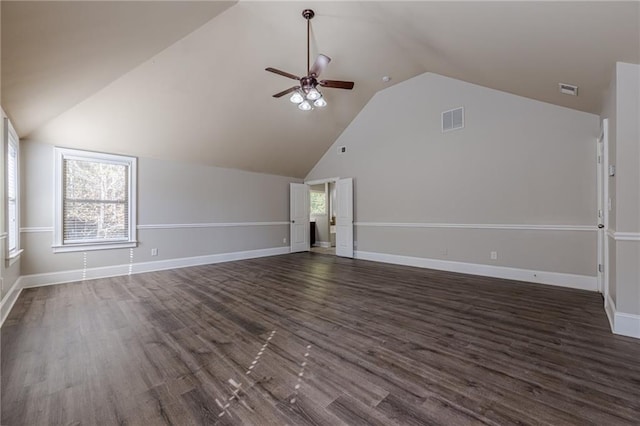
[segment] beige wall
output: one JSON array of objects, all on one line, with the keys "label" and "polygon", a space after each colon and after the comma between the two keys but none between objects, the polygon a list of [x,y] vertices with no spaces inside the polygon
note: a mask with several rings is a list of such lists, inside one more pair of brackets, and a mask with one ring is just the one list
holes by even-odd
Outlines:
[{"label": "beige wall", "polygon": [[[357,250],[573,274],[596,277],[596,168],[595,145],[599,129],[598,116],[516,96],[430,73],[426,73],[377,93],[306,177],[310,180],[335,176],[354,177],[355,214]],[[586,230],[502,230],[372,226],[372,222],[386,224],[395,223],[484,225],[488,224],[559,225],[586,227]],[[441,133],[441,111],[465,106],[465,129]],[[346,154],[337,155],[337,146],[347,146]],[[490,251],[498,251],[498,260],[490,260]]]},{"label": "beige wall", "polygon": [[618,63],[605,101],[601,117],[609,119],[609,163],[616,166],[616,173],[614,177],[608,177],[609,193],[612,203],[609,220],[611,234],[609,236],[609,287],[611,297],[617,311],[625,314],[640,315],[640,138],[640,126],[638,118],[640,114],[640,66],[632,64]]},{"label": "beige wall", "polygon": [[[298,179],[168,161],[138,158],[138,247],[132,250],[134,263],[288,246],[289,232],[289,183],[301,181]],[[82,269],[85,265],[83,252],[54,254],[51,249],[53,218],[53,149],[51,145],[29,141],[22,141],[23,164],[23,226],[26,232],[22,233],[25,251],[22,266],[22,275]],[[131,261],[129,249],[87,251],[87,268],[127,264]],[[241,222],[286,222],[273,225],[217,227],[209,226],[195,228],[183,227],[190,224],[235,223]],[[149,229],[149,225],[168,225],[163,229]],[[158,256],[151,256],[151,248],[158,248]]]}]

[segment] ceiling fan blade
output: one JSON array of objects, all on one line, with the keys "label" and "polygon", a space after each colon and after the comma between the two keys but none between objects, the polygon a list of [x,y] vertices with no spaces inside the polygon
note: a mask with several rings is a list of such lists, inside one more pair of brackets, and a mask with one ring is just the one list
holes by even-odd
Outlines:
[{"label": "ceiling fan blade", "polygon": [[327,66],[331,60],[331,58],[325,55],[321,54],[320,54],[312,66],[309,71],[309,74],[318,77]]},{"label": "ceiling fan blade", "polygon": [[278,74],[282,76],[290,78],[296,80],[300,80],[300,78],[294,75],[277,69],[270,67],[269,67],[265,69],[267,71]]},{"label": "ceiling fan blade", "polygon": [[326,80],[322,80],[317,83],[321,86],[331,88],[335,88],[351,90],[354,86],[354,82],[346,81]]},{"label": "ceiling fan blade", "polygon": [[294,86],[290,88],[278,93],[273,95],[274,98],[278,98],[295,91],[301,88],[299,87],[301,86]]}]

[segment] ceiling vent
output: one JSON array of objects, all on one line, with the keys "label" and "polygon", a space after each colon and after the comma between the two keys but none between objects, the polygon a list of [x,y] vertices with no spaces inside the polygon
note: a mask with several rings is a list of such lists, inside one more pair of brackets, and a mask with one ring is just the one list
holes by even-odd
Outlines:
[{"label": "ceiling vent", "polygon": [[568,84],[564,83],[559,83],[559,89],[562,94],[570,95],[573,96],[577,96],[578,94],[578,86]]},{"label": "ceiling vent", "polygon": [[464,110],[463,106],[458,108],[442,112],[442,133],[446,132],[460,129],[464,128]]}]

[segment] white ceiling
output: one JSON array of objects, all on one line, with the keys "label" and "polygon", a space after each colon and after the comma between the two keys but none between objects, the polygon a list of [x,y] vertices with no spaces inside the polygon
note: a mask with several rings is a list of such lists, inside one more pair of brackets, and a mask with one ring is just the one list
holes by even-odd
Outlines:
[{"label": "white ceiling", "polygon": [[[640,2],[237,2],[12,2],[2,1],[2,104],[21,136],[57,145],[165,159],[174,159],[303,178],[376,91],[428,71],[582,111],[598,113],[616,61],[640,63]],[[306,25],[300,11],[311,6],[317,13],[312,22],[312,56],[322,52],[333,59],[322,78],[356,81],[354,91],[324,89],[329,107],[303,113],[285,98],[273,99],[271,95],[294,85],[295,81],[263,71],[268,65],[299,75],[305,73]],[[557,93],[559,81],[581,86],[578,98]],[[384,75],[393,77],[390,83],[381,82]]]}]

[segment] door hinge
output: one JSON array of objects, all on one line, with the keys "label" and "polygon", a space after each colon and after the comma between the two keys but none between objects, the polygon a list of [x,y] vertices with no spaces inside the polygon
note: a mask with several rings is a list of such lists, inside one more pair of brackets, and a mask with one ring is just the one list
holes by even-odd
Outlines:
[{"label": "door hinge", "polygon": [[601,156],[598,155],[597,159],[597,163],[600,164],[601,164]]},{"label": "door hinge", "polygon": [[603,213],[601,209],[599,209],[598,212],[598,218],[602,218],[603,217]]},{"label": "door hinge", "polygon": [[603,273],[604,271],[604,266],[602,264],[598,264],[598,272]]}]

